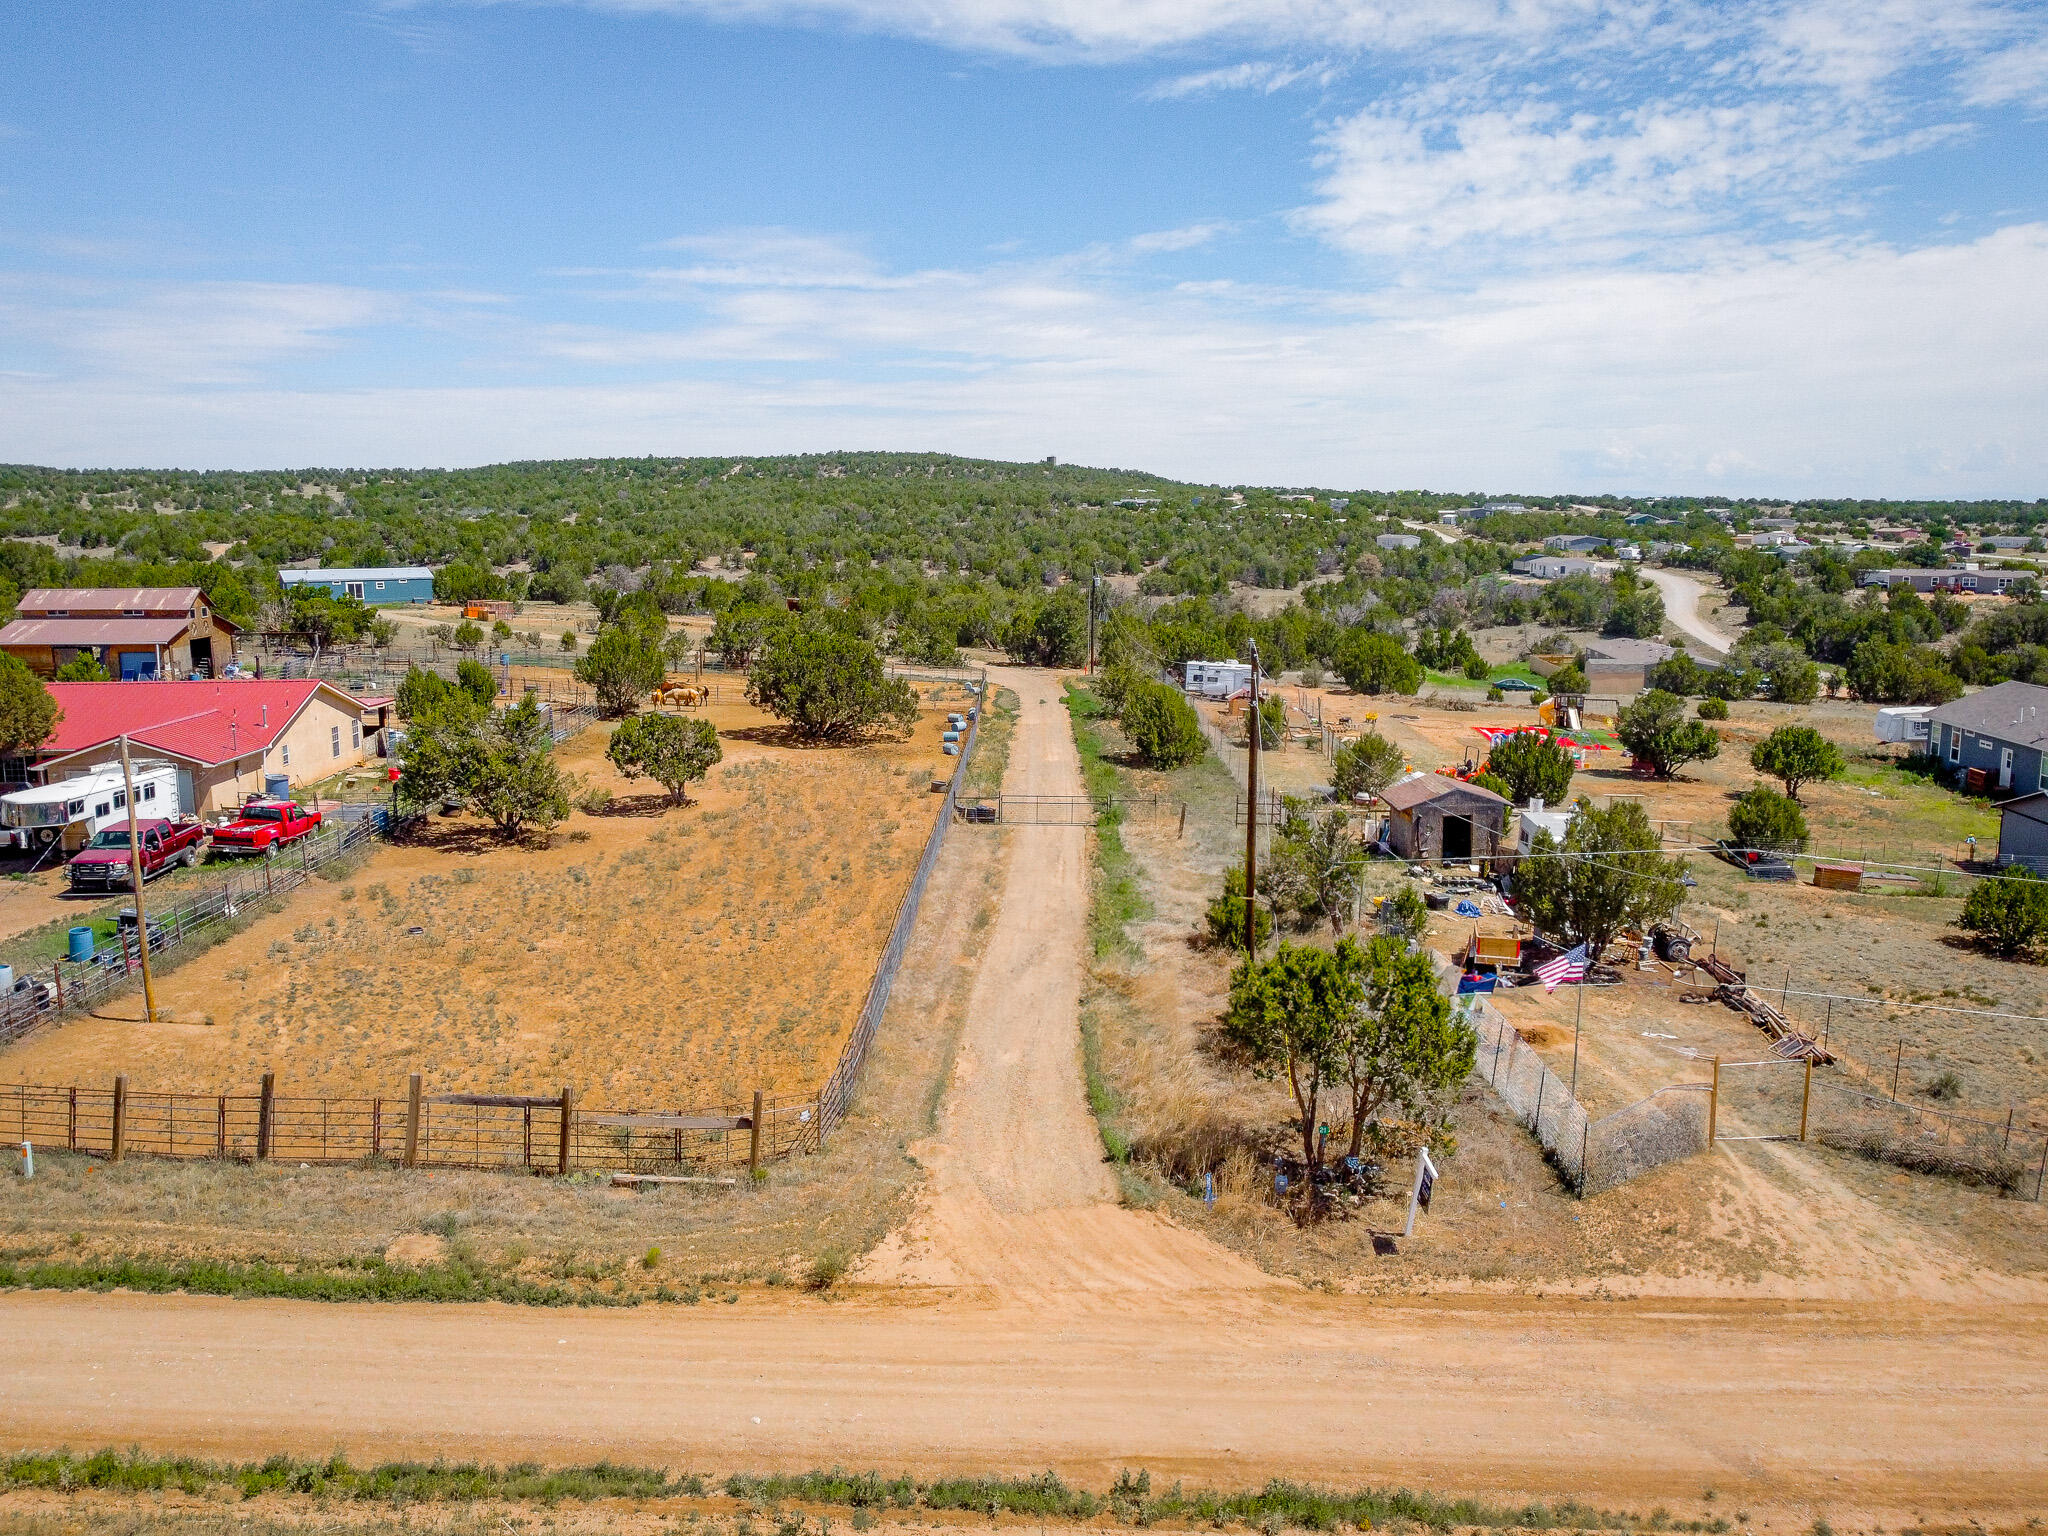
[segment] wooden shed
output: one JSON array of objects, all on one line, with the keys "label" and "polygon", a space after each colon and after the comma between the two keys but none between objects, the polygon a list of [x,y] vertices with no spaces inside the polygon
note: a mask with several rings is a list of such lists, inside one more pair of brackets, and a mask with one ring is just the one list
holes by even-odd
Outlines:
[{"label": "wooden shed", "polygon": [[1397,855],[1416,860],[1484,861],[1493,859],[1505,850],[1510,801],[1482,787],[1438,774],[1417,774],[1388,786],[1380,795],[1390,809],[1388,843]]}]

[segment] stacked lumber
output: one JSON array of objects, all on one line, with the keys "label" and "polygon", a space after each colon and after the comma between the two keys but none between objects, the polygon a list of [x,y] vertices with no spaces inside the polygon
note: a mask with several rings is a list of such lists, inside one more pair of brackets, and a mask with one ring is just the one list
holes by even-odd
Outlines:
[{"label": "stacked lumber", "polygon": [[1714,995],[1726,1005],[1745,1014],[1772,1038],[1774,1054],[1791,1059],[1810,1059],[1820,1064],[1833,1063],[1832,1054],[1795,1026],[1777,1009],[1747,987],[1745,974],[1719,961],[1717,957],[1707,956],[1696,962],[1719,983]]}]

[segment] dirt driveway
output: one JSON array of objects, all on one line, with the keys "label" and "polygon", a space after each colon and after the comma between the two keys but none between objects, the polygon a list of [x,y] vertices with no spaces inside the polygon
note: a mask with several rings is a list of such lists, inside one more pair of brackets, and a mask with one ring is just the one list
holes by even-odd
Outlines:
[{"label": "dirt driveway", "polygon": [[[2048,1455],[2035,1428],[2048,1406],[2048,1309],[2031,1305],[1471,1295],[1372,1300],[1277,1285],[1192,1233],[1114,1205],[1081,1087],[1076,1019],[1088,871],[1082,830],[1006,827],[1007,880],[939,1136],[918,1150],[933,1180],[913,1220],[865,1264],[854,1287],[816,1298],[760,1288],[729,1305],[551,1312],[495,1306],[391,1307],[39,1293],[0,1296],[0,1356],[9,1362],[8,1446],[128,1444],[212,1454],[448,1455],[579,1463],[603,1456],[711,1470],[829,1466],[1060,1473],[1102,1486],[1122,1466],[1234,1488],[1275,1475],[1416,1485],[1496,1496],[1580,1497],[1604,1506],[1694,1505],[1713,1486],[1724,1510],[1874,1511],[1887,1525],[1944,1515],[2029,1513],[2048,1505]],[[1019,792],[1077,793],[1078,777],[1054,679],[1019,671],[998,677],[1024,701],[1009,782]]]}]

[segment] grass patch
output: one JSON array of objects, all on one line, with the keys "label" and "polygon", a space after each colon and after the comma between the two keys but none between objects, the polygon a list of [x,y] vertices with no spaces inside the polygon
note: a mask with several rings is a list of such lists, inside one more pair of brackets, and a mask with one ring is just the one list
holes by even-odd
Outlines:
[{"label": "grass patch", "polygon": [[703,1494],[706,1486],[699,1475],[672,1479],[665,1471],[605,1463],[549,1470],[530,1463],[499,1467],[480,1463],[392,1462],[357,1469],[339,1454],[318,1462],[278,1455],[260,1463],[233,1463],[102,1450],[87,1457],[65,1451],[19,1454],[0,1459],[0,1487],[67,1491],[92,1489],[134,1493],[226,1491],[250,1499],[265,1494],[287,1494],[399,1504],[497,1499],[541,1502]]},{"label": "grass patch", "polygon": [[638,1305],[642,1296],[549,1285],[483,1272],[461,1263],[415,1268],[388,1265],[376,1257],[347,1270],[289,1270],[262,1263],[240,1264],[206,1260],[170,1262],[131,1258],[27,1263],[0,1259],[0,1289],[117,1290],[150,1294],[183,1293],[255,1298],[281,1298],[336,1302],[471,1302],[491,1300],[524,1305]]},{"label": "grass patch", "polygon": [[991,796],[1000,794],[1022,701],[1012,689],[995,689],[992,700],[982,713],[977,729],[974,752],[962,781],[961,792],[964,797]]},{"label": "grass patch", "polygon": [[1050,1471],[1033,1477],[950,1477],[929,1481],[835,1468],[795,1473],[733,1474],[711,1487],[703,1476],[606,1462],[552,1469],[530,1464],[388,1462],[358,1469],[340,1454],[318,1461],[279,1456],[248,1464],[105,1450],[84,1457],[67,1451],[24,1453],[0,1459],[0,1486],[70,1493],[87,1489],[139,1495],[168,1493],[253,1498],[266,1495],[403,1506],[494,1500],[547,1506],[568,1500],[701,1498],[719,1495],[770,1511],[789,1503],[864,1511],[917,1509],[1134,1526],[1172,1524],[1320,1531],[1418,1526],[1437,1531],[1484,1529],[1727,1532],[1727,1519],[1675,1520],[1661,1508],[1648,1516],[1602,1510],[1572,1501],[1505,1505],[1400,1489],[1331,1490],[1277,1479],[1254,1491],[1228,1493],[1172,1487],[1155,1495],[1148,1471],[1121,1471],[1106,1493],[1074,1487]]},{"label": "grass patch", "polygon": [[[1144,892],[1136,862],[1124,846],[1120,830],[1122,811],[1115,808],[1097,818],[1094,848],[1094,874],[1090,918],[1091,943],[1097,959],[1118,953],[1136,956],[1137,949],[1127,930],[1129,924],[1151,915],[1152,907]],[[1098,801],[1115,798],[1119,787],[1118,770],[1109,759],[1108,707],[1092,690],[1071,682],[1066,685],[1066,699],[1087,793]]]}]

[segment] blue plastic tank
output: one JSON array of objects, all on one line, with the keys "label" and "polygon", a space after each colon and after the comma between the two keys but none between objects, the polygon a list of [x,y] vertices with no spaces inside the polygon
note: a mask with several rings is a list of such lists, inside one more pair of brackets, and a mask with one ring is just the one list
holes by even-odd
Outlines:
[{"label": "blue plastic tank", "polygon": [[89,926],[73,926],[69,931],[68,958],[75,962],[90,962],[94,955],[94,929]]}]

